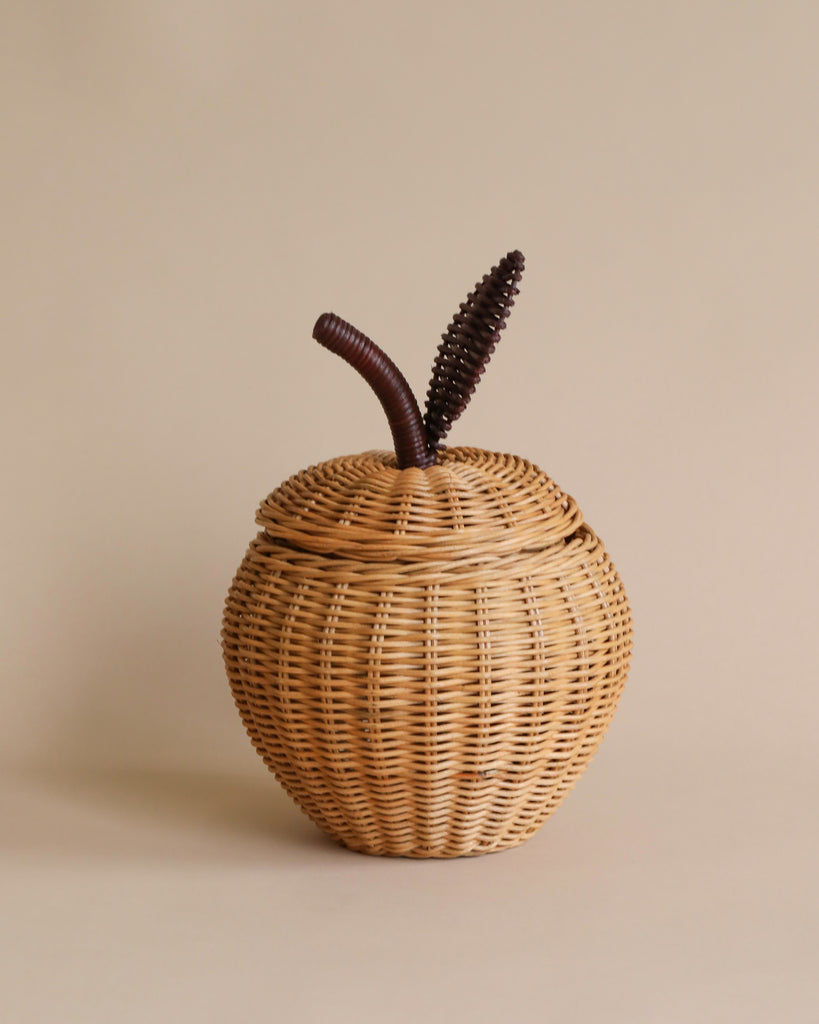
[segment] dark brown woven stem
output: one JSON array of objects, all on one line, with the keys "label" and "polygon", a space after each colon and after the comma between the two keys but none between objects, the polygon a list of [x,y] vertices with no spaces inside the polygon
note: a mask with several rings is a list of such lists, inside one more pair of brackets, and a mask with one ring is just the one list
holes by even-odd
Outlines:
[{"label": "dark brown woven stem", "polygon": [[435,456],[428,448],[424,426],[416,399],[406,380],[392,361],[376,344],[350,324],[330,312],[321,315],[313,328],[313,338],[326,348],[340,356],[361,374],[379,398],[389,421],[399,468],[417,467],[426,468],[435,463]]},{"label": "dark brown woven stem", "polygon": [[447,330],[439,347],[428,392],[424,420],[429,448],[435,450],[468,403],[496,345],[512,306],[524,268],[524,256],[518,251],[513,251],[500,261],[476,286],[459,308]]}]

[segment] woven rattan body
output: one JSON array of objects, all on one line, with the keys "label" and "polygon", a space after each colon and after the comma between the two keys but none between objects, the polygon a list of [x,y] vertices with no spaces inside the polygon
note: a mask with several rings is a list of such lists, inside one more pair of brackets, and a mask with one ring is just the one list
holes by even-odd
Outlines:
[{"label": "woven rattan body", "polygon": [[317,825],[346,846],[364,853],[446,858],[501,850],[528,839],[555,809],[585,769],[610,722],[625,681],[631,654],[631,614],[622,583],[600,541],[584,522],[576,503],[534,465],[514,456],[457,448],[442,452],[437,466],[397,470],[394,455],[377,452],[333,460],[293,476],[262,503],[256,520],[263,529],[253,541],[229,591],[223,627],[224,658],[235,701],[254,746],[284,787]]}]

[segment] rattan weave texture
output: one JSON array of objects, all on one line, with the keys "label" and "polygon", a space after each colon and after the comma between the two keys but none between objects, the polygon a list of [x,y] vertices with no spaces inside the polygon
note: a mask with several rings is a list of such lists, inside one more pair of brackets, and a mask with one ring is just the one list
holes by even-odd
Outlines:
[{"label": "rattan weave texture", "polygon": [[284,787],[317,825],[346,846],[362,852],[420,857],[450,857],[495,851],[518,844],[535,833],[585,770],[612,718],[627,675],[632,647],[631,613],[622,583],[600,540],[584,522],[576,503],[536,466],[520,458],[465,448],[442,450],[437,466],[397,470],[394,454],[374,452],[332,460],[295,475],[261,503],[256,520],[263,529],[252,542],[229,591],[223,622],[223,650],[232,693],[254,746]]}]

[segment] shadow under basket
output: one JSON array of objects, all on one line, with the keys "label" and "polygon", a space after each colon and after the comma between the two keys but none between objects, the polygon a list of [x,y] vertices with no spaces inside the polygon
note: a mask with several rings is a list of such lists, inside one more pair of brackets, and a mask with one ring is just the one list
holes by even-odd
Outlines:
[{"label": "shadow under basket", "polygon": [[465,448],[442,450],[436,466],[398,470],[393,454],[375,452],[332,460],[294,475],[263,502],[256,517],[260,528],[236,575],[227,597],[222,636],[227,673],[239,712],[255,748],[288,793],[320,828],[350,849],[372,854],[430,857],[476,855],[512,847],[532,836],[567,795],[590,761],[610,723],[625,682],[632,650],[631,612],[622,583],[600,540],[584,522],[576,502],[534,465],[518,457]]}]

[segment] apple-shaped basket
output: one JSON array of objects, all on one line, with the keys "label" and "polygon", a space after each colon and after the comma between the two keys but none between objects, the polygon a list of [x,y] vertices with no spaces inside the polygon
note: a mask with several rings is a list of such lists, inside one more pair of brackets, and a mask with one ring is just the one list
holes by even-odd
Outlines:
[{"label": "apple-shaped basket", "polygon": [[509,313],[523,268],[522,255],[511,252],[476,288],[457,313],[438,352],[424,421],[405,381],[380,349],[344,321],[327,314],[317,322],[313,336],[357,367],[373,385],[389,416],[397,453],[373,452],[330,460],[294,475],[262,502],[256,520],[261,529],[249,548],[228,593],[222,633],[225,663],[235,702],[255,748],[285,789],[318,826],[348,848],[368,853],[417,857],[451,857],[492,852],[519,844],[535,832],[560,803],[588,765],[611,721],[627,675],[632,649],[631,614],[625,591],[611,560],[574,500],[534,464],[518,457],[471,448],[442,448],[440,441],[470,396]]}]

